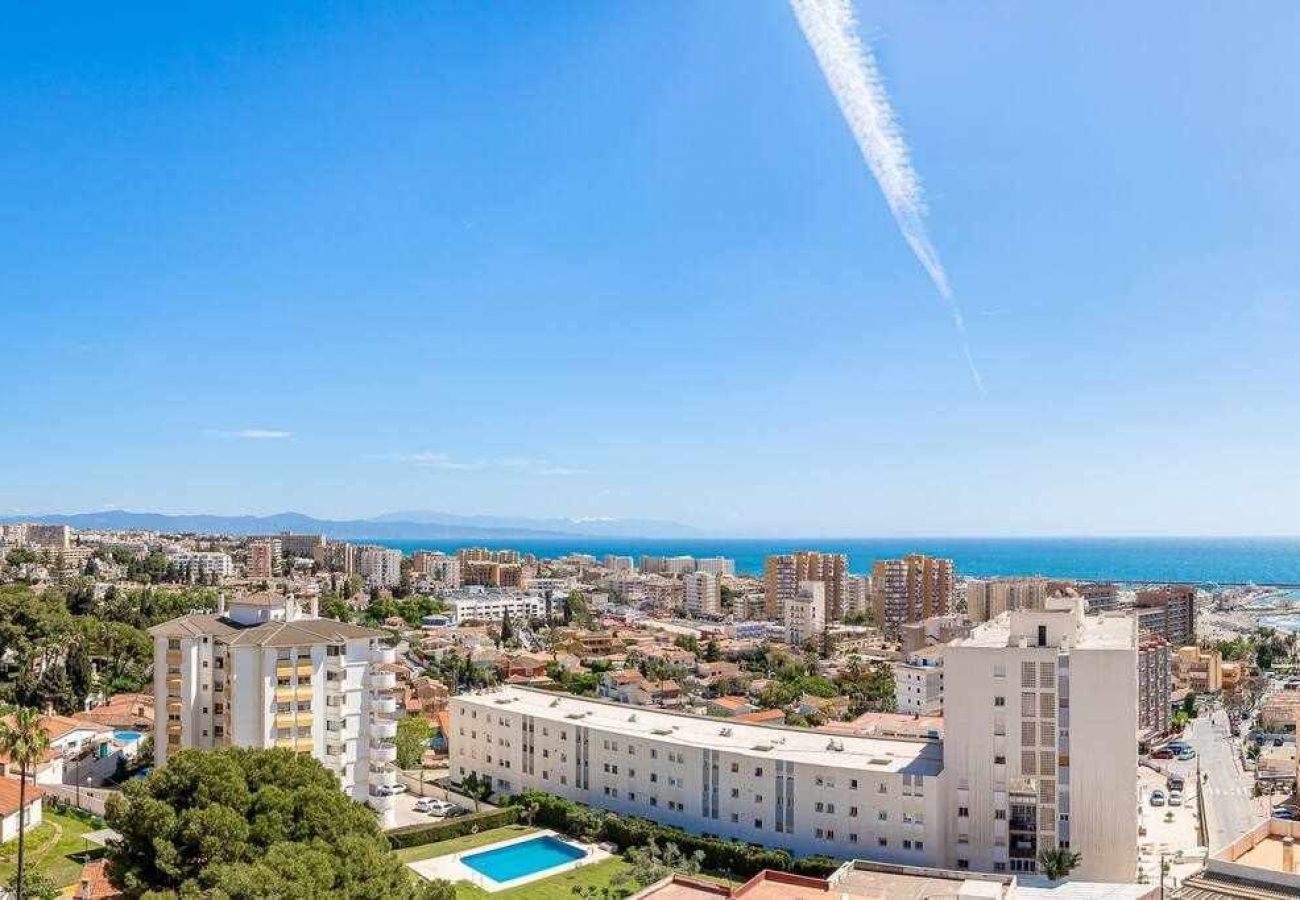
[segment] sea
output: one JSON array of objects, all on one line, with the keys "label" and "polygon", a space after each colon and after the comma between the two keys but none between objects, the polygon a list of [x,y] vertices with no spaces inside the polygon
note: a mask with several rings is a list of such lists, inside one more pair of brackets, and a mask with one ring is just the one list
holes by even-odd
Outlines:
[{"label": "sea", "polygon": [[744,539],[708,538],[673,539],[549,537],[505,540],[420,540],[378,539],[367,542],[409,552],[423,549],[450,552],[460,547],[510,548],[542,557],[556,557],[571,553],[603,555],[725,557],[734,560],[738,574],[761,574],[766,555],[803,550],[816,550],[847,554],[851,572],[868,573],[874,560],[898,557],[913,552],[953,559],[959,574],[981,577],[1004,575],[1037,575],[1084,580],[1104,580],[1131,583],[1188,582],[1207,587],[1250,584],[1300,587],[1300,538],[939,538]]}]

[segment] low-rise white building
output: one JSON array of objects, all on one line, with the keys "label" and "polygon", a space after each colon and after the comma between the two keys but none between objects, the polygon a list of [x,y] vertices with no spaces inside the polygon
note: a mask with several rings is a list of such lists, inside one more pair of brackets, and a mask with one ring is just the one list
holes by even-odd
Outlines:
[{"label": "low-rise white building", "polygon": [[[546,602],[544,597],[505,590],[478,589],[470,588],[461,591],[447,598],[451,609],[453,622],[483,621],[487,622],[500,621],[507,613],[515,622],[533,617],[544,618],[546,614]],[[552,601],[553,608],[558,608],[558,604]]]},{"label": "low-rise white building", "polygon": [[935,742],[835,736],[802,729],[753,725],[510,687],[451,698],[451,770],[457,781],[473,773],[488,777],[495,791],[506,794],[535,789],[622,814],[642,816],[692,831],[787,849],[798,855],[863,856],[896,863],[933,865],[943,859],[939,779],[943,770],[941,746]]},{"label": "low-rise white building", "polygon": [[204,551],[182,550],[172,554],[169,558],[170,563],[181,569],[206,576],[215,575],[219,577],[232,577],[235,573],[235,566],[232,558],[228,553],[217,551]]}]

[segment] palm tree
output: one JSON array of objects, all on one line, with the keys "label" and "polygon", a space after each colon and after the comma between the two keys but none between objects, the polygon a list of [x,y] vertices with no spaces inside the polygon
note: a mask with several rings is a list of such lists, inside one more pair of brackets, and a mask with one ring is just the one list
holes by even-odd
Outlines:
[{"label": "palm tree", "polygon": [[1052,882],[1062,879],[1081,863],[1082,855],[1067,848],[1058,847],[1053,849],[1045,849],[1040,852],[1038,858],[1038,863],[1045,877]]},{"label": "palm tree", "polygon": [[49,737],[43,728],[40,714],[35,709],[19,708],[11,717],[0,721],[0,751],[19,767],[19,825],[16,882],[16,893],[18,900],[22,900],[24,871],[26,796],[27,777],[30,772],[34,780],[36,767],[49,747]]}]

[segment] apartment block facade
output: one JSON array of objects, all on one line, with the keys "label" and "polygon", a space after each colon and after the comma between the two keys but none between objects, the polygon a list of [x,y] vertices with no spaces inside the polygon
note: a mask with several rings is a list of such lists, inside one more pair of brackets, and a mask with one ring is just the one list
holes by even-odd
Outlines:
[{"label": "apartment block facade", "polygon": [[1009,611],[1018,610],[1041,610],[1048,592],[1048,579],[1040,577],[1025,578],[1001,578],[982,580],[971,579],[966,582],[966,601],[968,618],[975,623],[985,622]]},{"label": "apartment block facade", "polygon": [[820,639],[825,632],[829,602],[826,597],[825,584],[819,581],[802,581],[792,597],[785,601],[784,606],[786,641],[791,647],[798,648],[808,641]]},{"label": "apartment block facade", "polygon": [[370,804],[387,824],[393,819],[393,799],[383,793],[397,783],[395,739],[399,710],[394,673],[379,668],[396,661],[396,652],[379,644],[385,633],[316,616],[314,607],[305,613],[293,599],[267,592],[237,598],[215,615],[192,613],[149,629],[155,643],[154,692],[156,713],[154,763],[163,767],[171,755],[186,748],[213,749],[224,747],[284,748],[311,755],[335,773],[343,790],[358,801]]},{"label": "apartment block facade", "polygon": [[955,866],[985,871],[1034,872],[1039,851],[1064,846],[1083,854],[1077,877],[1098,881],[1131,881],[1135,875],[1137,839],[1137,746],[1133,728],[1138,716],[1137,635],[1132,618],[1122,615],[1085,617],[1082,599],[1048,599],[1044,611],[1016,611],[975,628],[971,635],[945,647],[945,775],[950,827],[946,838]]},{"label": "apartment block facade", "polygon": [[402,553],[398,550],[375,546],[364,546],[357,549],[355,562],[356,574],[364,578],[368,587],[393,587],[399,584],[401,576]]},{"label": "apartment block facade", "polygon": [[1196,588],[1189,585],[1170,585],[1136,592],[1136,613],[1140,629],[1159,634],[1172,644],[1179,647],[1196,644]]},{"label": "apartment block facade", "polygon": [[1143,631],[1139,636],[1137,661],[1138,671],[1138,734],[1144,738],[1164,734],[1170,730],[1172,717],[1171,698],[1173,675],[1172,654],[1170,645],[1163,637]]},{"label": "apartment block facade", "polygon": [[785,605],[796,593],[803,582],[814,581],[822,583],[826,601],[826,615],[833,621],[839,621],[844,615],[848,598],[846,555],[813,551],[802,551],[797,553],[769,555],[765,561],[765,609],[768,617],[783,622],[785,615]]},{"label": "apartment block facade", "polygon": [[954,568],[952,560],[928,557],[922,554],[910,554],[900,560],[881,560],[874,564],[871,578],[874,621],[888,634],[896,634],[901,625],[947,614],[952,610],[954,590]]},{"label": "apartment block facade", "polygon": [[719,581],[715,575],[705,572],[695,572],[683,576],[684,604],[687,611],[693,615],[701,615],[713,617],[720,616],[722,612]]}]

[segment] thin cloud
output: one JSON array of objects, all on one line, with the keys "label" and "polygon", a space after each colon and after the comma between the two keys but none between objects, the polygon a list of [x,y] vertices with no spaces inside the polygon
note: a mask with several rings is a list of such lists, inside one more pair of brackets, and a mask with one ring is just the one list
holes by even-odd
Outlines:
[{"label": "thin cloud", "polygon": [[569,466],[556,464],[542,460],[520,457],[509,457],[494,461],[482,460],[459,460],[444,452],[417,452],[398,457],[399,461],[424,467],[452,470],[482,470],[489,469],[508,470],[550,477],[570,476],[585,474],[585,470]]},{"label": "thin cloud", "polygon": [[286,430],[262,428],[245,428],[243,429],[229,430],[209,429],[207,433],[214,436],[228,438],[258,440],[272,440],[287,439],[293,437],[293,432]]},{"label": "thin cloud", "polygon": [[458,461],[451,458],[449,454],[437,452],[418,452],[401,457],[402,461],[425,467],[455,470],[466,470],[483,468],[483,463],[474,462]]},{"label": "thin cloud", "polygon": [[909,152],[883,84],[875,59],[860,39],[851,0],[790,0],[793,12],[871,172],[881,190],[901,232],[948,307],[960,339],[963,353],[976,387],[985,394],[983,381],[973,359],[961,310],[953,296],[947,274],[924,226],[927,212],[921,183],[910,161]]}]

